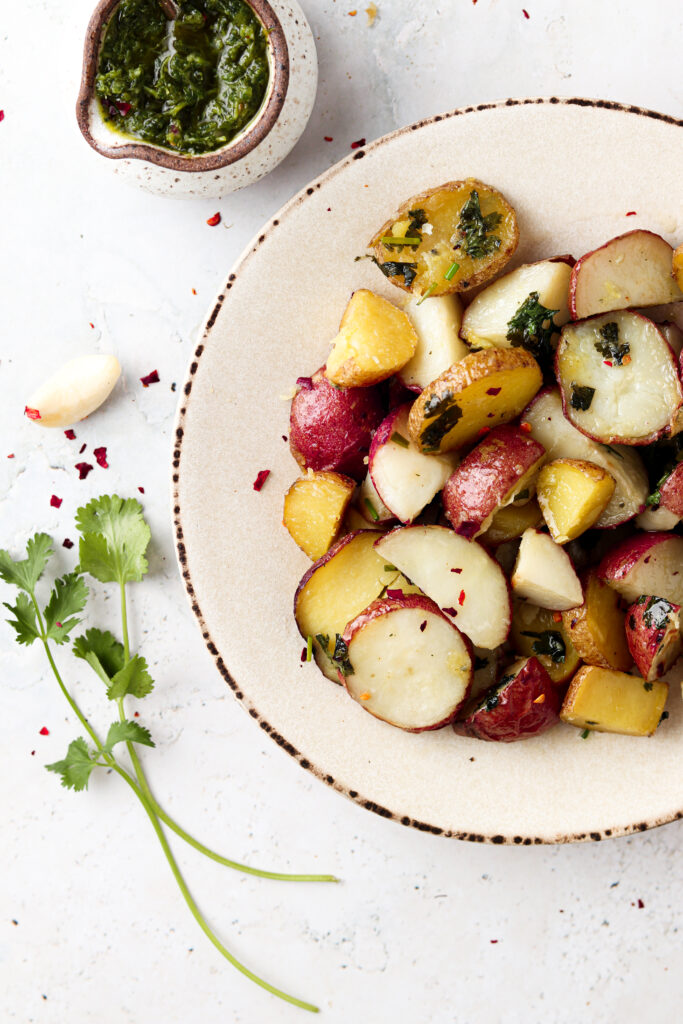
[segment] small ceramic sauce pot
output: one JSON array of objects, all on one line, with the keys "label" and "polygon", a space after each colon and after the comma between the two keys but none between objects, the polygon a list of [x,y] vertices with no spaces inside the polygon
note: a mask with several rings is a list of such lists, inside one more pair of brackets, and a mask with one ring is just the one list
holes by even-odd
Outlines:
[{"label": "small ceramic sauce pot", "polygon": [[90,20],[85,40],[82,79],[76,110],[78,125],[85,139],[96,152],[112,161],[115,172],[153,193],[173,197],[217,198],[257,181],[284,159],[302,134],[312,110],[317,86],[317,59],[312,32],[298,3],[294,0],[246,0],[268,31],[270,78],[267,93],[258,115],[229,143],[216,151],[198,155],[183,155],[112,130],[104,120],[94,88],[100,50],[108,20],[120,0],[100,0]]}]

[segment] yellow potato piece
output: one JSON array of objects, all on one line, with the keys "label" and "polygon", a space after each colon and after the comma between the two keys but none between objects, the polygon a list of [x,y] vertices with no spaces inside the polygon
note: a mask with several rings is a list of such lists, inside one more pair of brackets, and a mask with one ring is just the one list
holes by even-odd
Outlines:
[{"label": "yellow potato piece", "polygon": [[574,675],[560,713],[561,720],[578,728],[636,736],[648,736],[653,734],[659,723],[668,695],[668,684],[661,681],[646,684],[641,677],[593,666],[584,666]]},{"label": "yellow potato piece", "polygon": [[527,529],[535,528],[541,524],[543,517],[537,501],[533,499],[521,505],[513,503],[498,510],[495,514],[489,527],[477,540],[485,545],[496,546],[521,536]]},{"label": "yellow potato piece", "polygon": [[355,481],[340,474],[329,472],[311,472],[308,476],[296,481],[285,494],[283,524],[299,547],[314,561],[327,552],[335,538],[355,488]]},{"label": "yellow potato piece", "polygon": [[368,386],[383,381],[397,372],[413,357],[418,343],[418,336],[407,314],[383,298],[368,290],[360,289],[353,294],[341,321],[340,330],[335,340],[333,349],[327,361],[326,375],[333,384],[343,387]]},{"label": "yellow potato piece", "polygon": [[[296,622],[304,639],[310,636],[314,638],[313,647],[317,664],[328,678],[338,681],[336,669],[329,657],[334,651],[336,634],[342,635],[347,624],[384,592],[399,575],[398,569],[387,567],[386,559],[377,554],[373,546],[378,536],[373,530],[365,530],[348,539],[342,538],[331,552],[310,568],[300,583],[296,593],[294,609]],[[327,637],[326,649],[319,643],[318,636]]]},{"label": "yellow potato piece", "polygon": [[595,572],[590,572],[584,581],[584,605],[562,612],[563,624],[581,658],[592,665],[624,671],[631,667],[632,661],[625,635],[625,616],[619,605],[619,593],[599,579]]},{"label": "yellow potato piece", "polygon": [[433,454],[458,448],[473,441],[485,431],[515,418],[525,407],[542,385],[542,376],[539,366],[532,356],[522,348],[490,349],[470,354],[450,368],[422,391],[411,409],[409,420],[409,434],[423,452]]},{"label": "yellow potato piece", "polygon": [[[515,211],[500,192],[483,182],[471,178],[460,181],[452,181],[414,196],[402,204],[397,213],[382,226],[369,244],[379,265],[408,263],[413,265],[409,270],[407,280],[404,272],[388,273],[388,267],[384,271],[392,284],[419,295],[439,295],[466,290],[494,277],[509,260],[517,247],[519,235]],[[484,243],[479,255],[470,254],[460,226],[463,209],[476,191],[482,218],[498,215],[497,223],[484,225]],[[416,236],[408,231],[416,213],[427,220],[417,229],[421,240],[418,245],[396,245],[382,240]]]},{"label": "yellow potato piece", "polygon": [[683,243],[674,251],[672,259],[672,274],[680,290],[683,291]]},{"label": "yellow potato piece", "polygon": [[599,518],[611,499],[615,489],[615,481],[603,468],[587,461],[570,459],[557,459],[543,467],[537,479],[537,498],[552,537],[559,544],[563,544],[577,537],[591,527]]}]

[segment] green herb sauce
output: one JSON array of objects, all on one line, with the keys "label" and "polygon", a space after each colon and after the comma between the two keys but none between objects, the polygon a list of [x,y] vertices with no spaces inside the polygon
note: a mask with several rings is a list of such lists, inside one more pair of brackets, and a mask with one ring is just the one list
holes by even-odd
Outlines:
[{"label": "green herb sauce", "polygon": [[157,0],[122,0],[108,22],[99,60],[95,88],[105,121],[116,131],[183,154],[200,154],[214,151],[228,144],[252,120],[264,101],[269,81],[268,45],[265,29],[245,0],[178,0],[178,18],[168,21]]}]

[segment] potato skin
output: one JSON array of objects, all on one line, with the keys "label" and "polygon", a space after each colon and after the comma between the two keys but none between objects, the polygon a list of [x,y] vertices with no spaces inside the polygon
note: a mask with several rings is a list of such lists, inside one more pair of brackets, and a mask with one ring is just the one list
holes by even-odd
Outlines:
[{"label": "potato skin", "polygon": [[661,506],[678,516],[683,518],[683,462],[680,462],[673,470],[659,489],[661,497]]},{"label": "potato skin", "polygon": [[[409,421],[409,431],[413,440],[426,452],[444,451],[459,447],[474,440],[481,430],[489,430],[516,417],[542,385],[542,372],[532,355],[520,348],[508,349],[489,349],[470,354],[450,368],[420,393],[411,410]],[[460,414],[433,445],[424,435],[456,406],[460,407]],[[456,427],[459,434],[456,443],[443,444]],[[466,402],[468,429],[463,433],[463,409]],[[486,389],[487,378],[495,378],[496,388]],[[524,371],[524,385],[521,389],[521,374],[514,371]],[[428,412],[439,405],[438,413]]]},{"label": "potato skin", "polygon": [[336,471],[360,480],[364,477],[366,469],[363,460],[369,451],[372,433],[384,417],[384,410],[379,391],[373,388],[336,389],[324,375],[323,367],[310,378],[300,378],[300,386],[291,404],[289,443],[292,455],[303,470]]},{"label": "potato skin", "polygon": [[513,674],[509,676],[504,674],[502,680],[486,693],[472,712],[463,721],[454,723],[454,731],[476,739],[498,742],[513,742],[541,734],[558,723],[561,703],[560,690],[554,685],[545,669],[535,656],[514,664],[511,670]]},{"label": "potato skin", "polygon": [[629,606],[626,612],[626,637],[629,649],[638,670],[648,683],[660,678],[671,668],[681,653],[680,606],[652,596],[643,596]]},{"label": "potato skin", "polygon": [[[471,289],[495,276],[508,262],[518,246],[519,234],[515,210],[499,191],[475,178],[445,183],[424,191],[406,200],[373,237],[369,244],[379,264],[395,261],[398,253],[406,253],[406,248],[395,251],[386,248],[380,241],[382,237],[392,234],[392,230],[397,221],[410,219],[409,210],[423,209],[432,224],[432,216],[442,224],[449,242],[457,228],[462,208],[473,191],[477,191],[481,201],[493,200],[492,211],[502,214],[501,226],[495,230],[501,239],[500,249],[476,260],[450,247],[449,255],[445,258],[435,281],[427,268],[419,266],[434,245],[435,234],[427,234],[420,245],[408,249],[409,261],[418,263],[417,274],[410,287],[406,285],[403,275],[387,276],[390,282],[405,291],[423,294],[433,283],[438,286],[429,294],[440,295]],[[460,270],[448,281],[444,276],[444,272],[452,262],[460,263]],[[443,206],[449,207],[449,218],[444,217]],[[449,229],[445,230],[445,220]]]}]

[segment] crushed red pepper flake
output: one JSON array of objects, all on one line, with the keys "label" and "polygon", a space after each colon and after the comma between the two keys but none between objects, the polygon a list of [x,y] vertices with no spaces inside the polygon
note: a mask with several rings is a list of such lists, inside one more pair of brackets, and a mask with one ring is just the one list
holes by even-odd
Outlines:
[{"label": "crushed red pepper flake", "polygon": [[451,607],[444,607],[442,610],[446,613],[452,616],[456,616],[457,615],[457,611],[455,608]]},{"label": "crushed red pepper flake", "polygon": [[491,428],[487,426],[483,426],[478,432],[477,436],[483,436],[490,432]]},{"label": "crushed red pepper flake", "polygon": [[359,695],[359,699],[362,701],[367,701],[371,699],[371,693],[367,691],[365,691]]},{"label": "crushed red pepper flake", "polygon": [[64,433],[67,439],[71,440],[75,440],[76,439],[76,435],[74,430],[70,428],[64,431]]},{"label": "crushed red pepper flake", "polygon": [[288,438],[287,435],[281,435],[283,441],[286,442],[287,442]]},{"label": "crushed red pepper flake", "polygon": [[94,329],[95,326],[93,322],[89,322],[89,325],[91,329]]},{"label": "crushed red pepper flake", "polygon": [[351,143],[351,149],[356,149],[361,147],[366,144],[366,138],[362,138],[358,140]]},{"label": "crushed red pepper flake", "polygon": [[525,18],[525,19],[529,20],[530,18],[530,16],[527,10],[526,9],[522,9],[522,12]]},{"label": "crushed red pepper flake", "polygon": [[304,646],[302,649],[300,660],[303,663],[305,663],[307,659],[307,646]]},{"label": "crushed red pepper flake", "polygon": [[141,382],[145,388],[152,384],[160,381],[159,372],[155,369],[148,374],[140,378]]},{"label": "crushed red pepper flake", "polygon": [[137,711],[134,712],[134,717],[139,717],[139,712]]},{"label": "crushed red pepper flake", "polygon": [[529,433],[532,431],[532,427],[530,423],[527,421],[522,421],[520,424],[520,429],[521,429],[525,432]]},{"label": "crushed red pepper flake", "polygon": [[45,736],[49,735],[49,730],[47,727],[43,726],[39,731],[39,735]]},{"label": "crushed red pepper flake", "polygon": [[5,116],[4,110],[0,110],[0,122],[2,122],[4,120]]},{"label": "crushed red pepper flake", "polygon": [[261,490],[271,471],[269,469],[258,471],[256,479],[253,484],[253,489],[258,492]]},{"label": "crushed red pepper flake", "polygon": [[639,909],[643,909],[645,905],[642,899],[639,898],[637,902],[637,905]]},{"label": "crushed red pepper flake", "polygon": [[143,486],[138,486],[138,491],[142,494],[146,493],[145,492],[145,490]]},{"label": "crushed red pepper flake", "polygon": [[220,212],[216,212],[215,214],[210,217],[206,220],[207,225],[212,227],[217,225],[221,223],[221,216]]},{"label": "crushed red pepper flake", "polygon": [[81,454],[86,450],[87,446],[87,444],[85,443],[83,443],[80,448],[79,450],[79,454]]},{"label": "crushed red pepper flake", "polygon": [[492,387],[488,389],[487,390],[486,394],[494,396],[499,394],[502,389],[501,387]]},{"label": "crushed red pepper flake", "polygon": [[560,612],[558,611],[554,611],[553,614],[553,621],[557,623],[561,622],[562,620],[562,616]]},{"label": "crushed red pepper flake", "polygon": [[79,479],[82,480],[86,478],[90,471],[94,468],[91,464],[84,462],[79,463],[75,464],[75,468],[79,471]]},{"label": "crushed red pepper flake", "polygon": [[[490,940],[490,944],[497,944],[499,940]],[[476,0],[473,1],[476,3]]]},{"label": "crushed red pepper flake", "polygon": [[546,695],[545,693],[541,693],[538,697],[534,699],[533,703],[536,704],[540,704],[544,703],[546,699]]},{"label": "crushed red pepper flake", "polygon": [[63,548],[69,549],[73,548],[74,544],[74,542],[68,538],[65,538],[62,544]]},{"label": "crushed red pepper flake", "polygon": [[457,568],[451,568],[451,570],[450,570],[452,573],[461,574],[463,570],[461,569],[463,568],[459,568],[455,567]]},{"label": "crushed red pepper flake", "polygon": [[11,453],[7,455],[8,460],[9,459],[13,459],[15,458],[15,454],[13,453]]},{"label": "crushed red pepper flake", "polygon": [[24,413],[27,417],[32,420],[40,420],[41,416],[39,410],[31,408],[26,405]]},{"label": "crushed red pepper flake", "polygon": [[328,136],[324,136],[324,140],[327,142],[331,142],[333,141],[333,137]]},{"label": "crushed red pepper flake", "polygon": [[604,360],[604,365],[609,366],[607,367],[612,367],[612,365],[613,365],[611,360]]},{"label": "crushed red pepper flake", "polygon": [[464,589],[460,591],[459,598],[458,597],[459,604],[461,608],[464,603],[466,596]]},{"label": "crushed red pepper flake", "polygon": [[197,290],[193,287],[191,290],[193,295],[197,295]]},{"label": "crushed red pepper flake", "polygon": [[622,361],[622,365],[627,365],[631,363],[632,359],[632,357],[628,354],[627,354],[623,356]]},{"label": "crushed red pepper flake", "polygon": [[296,381],[296,387],[302,390],[312,390],[313,386],[312,377],[298,377]]},{"label": "crushed red pepper flake", "polygon": [[419,627],[421,632],[425,632],[424,631],[427,625],[427,620],[424,620]]},{"label": "crushed red pepper flake", "polygon": [[637,211],[631,210],[633,211],[630,211],[626,212],[625,216],[632,216],[637,215]]},{"label": "crushed red pepper flake", "polygon": [[59,497],[52,493],[50,500],[50,506],[53,507],[58,508],[61,506],[63,499]]},{"label": "crushed red pepper flake", "polygon": [[106,469],[110,467],[107,461],[107,450],[106,446],[101,446],[94,449],[93,454],[96,460],[97,464],[101,467]]},{"label": "crushed red pepper flake", "polygon": [[348,12],[349,16],[353,16],[352,17],[357,15],[357,10],[354,9],[354,10]]}]

